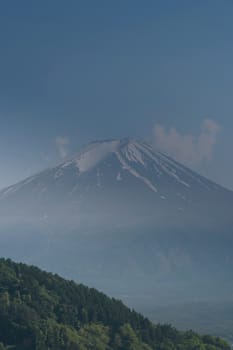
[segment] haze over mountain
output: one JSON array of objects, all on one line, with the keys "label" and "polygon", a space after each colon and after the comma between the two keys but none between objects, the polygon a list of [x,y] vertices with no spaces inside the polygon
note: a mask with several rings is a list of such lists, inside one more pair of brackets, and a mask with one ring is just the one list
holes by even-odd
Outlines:
[{"label": "haze over mountain", "polygon": [[[41,1],[36,4],[27,0],[1,3],[0,10],[0,77],[0,165],[0,257],[31,264],[98,289],[111,296],[119,298],[154,321],[168,322],[181,329],[189,327],[197,331],[223,336],[233,344],[233,212],[233,165],[231,153],[233,146],[233,108],[231,92],[233,88],[232,60],[233,1],[147,1],[115,2],[105,1]],[[150,146],[140,138],[150,140]]]},{"label": "haze over mountain", "polygon": [[144,142],[131,139],[123,139],[119,140],[112,140],[96,141],[83,148],[79,153],[57,165],[39,173],[1,191],[0,196],[1,220],[12,223],[15,219],[18,225],[19,220],[33,224],[48,224],[55,226],[65,225],[65,229],[91,226],[105,228],[109,225],[126,227],[142,225],[147,226],[151,225],[155,228],[169,226],[173,228],[190,224],[202,227],[222,224],[226,225],[230,218],[233,199],[233,193],[199,175],[162,153],[153,151],[152,147]]},{"label": "haze over mountain", "polygon": [[231,251],[233,243],[231,231],[232,221],[233,193],[190,170],[164,154],[153,151],[152,147],[144,142],[130,139],[96,141],[91,143],[77,154],[46,170],[5,189],[0,192],[1,233],[0,255],[36,264],[45,268],[92,285],[117,296],[147,293],[151,296],[156,295],[156,300],[185,299],[195,296],[206,297],[210,288],[214,297],[230,293],[229,284],[233,263]]}]

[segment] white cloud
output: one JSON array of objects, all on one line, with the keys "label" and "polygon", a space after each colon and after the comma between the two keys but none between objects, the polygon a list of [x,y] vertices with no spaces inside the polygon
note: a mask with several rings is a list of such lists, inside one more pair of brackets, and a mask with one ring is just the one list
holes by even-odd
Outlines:
[{"label": "white cloud", "polygon": [[154,144],[155,148],[160,150],[163,152],[168,154],[173,157],[177,160],[181,162],[190,166],[197,165],[203,162],[211,159],[213,154],[214,148],[217,141],[217,137],[221,128],[214,120],[210,119],[204,119],[202,122],[200,131],[199,135],[195,136],[191,134],[182,134],[173,127],[166,129],[163,125],[159,124],[154,124]]},{"label": "white cloud", "polygon": [[59,155],[62,159],[66,157],[68,154],[68,147],[70,143],[70,142],[69,138],[62,136],[58,136],[55,141],[55,142]]}]

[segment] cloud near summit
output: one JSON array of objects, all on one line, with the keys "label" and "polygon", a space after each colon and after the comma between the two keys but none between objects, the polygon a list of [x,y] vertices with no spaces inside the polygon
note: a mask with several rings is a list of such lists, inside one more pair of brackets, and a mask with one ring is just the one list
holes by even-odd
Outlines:
[{"label": "cloud near summit", "polygon": [[58,136],[55,140],[55,145],[56,143],[57,150],[61,159],[65,158],[68,154],[68,147],[70,143],[70,141],[68,137]]},{"label": "cloud near summit", "polygon": [[173,157],[177,160],[189,166],[194,166],[211,159],[213,154],[214,148],[217,141],[217,138],[221,128],[214,120],[210,119],[204,119],[201,124],[199,135],[195,136],[191,134],[182,134],[176,129],[172,127],[166,129],[163,125],[159,124],[155,124],[153,131],[154,138],[153,143],[155,148]]}]

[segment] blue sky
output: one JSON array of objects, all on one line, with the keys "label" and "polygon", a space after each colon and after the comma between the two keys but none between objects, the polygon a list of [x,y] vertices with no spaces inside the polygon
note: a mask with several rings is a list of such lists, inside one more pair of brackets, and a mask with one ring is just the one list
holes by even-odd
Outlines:
[{"label": "blue sky", "polygon": [[59,159],[61,148],[67,153],[76,151],[81,145],[96,139],[129,136],[146,139],[205,175],[224,185],[233,189],[232,133],[233,127],[233,0],[124,0],[114,1],[92,0],[46,1],[6,0],[0,2],[0,162],[1,166],[0,187],[10,184],[48,166]]}]

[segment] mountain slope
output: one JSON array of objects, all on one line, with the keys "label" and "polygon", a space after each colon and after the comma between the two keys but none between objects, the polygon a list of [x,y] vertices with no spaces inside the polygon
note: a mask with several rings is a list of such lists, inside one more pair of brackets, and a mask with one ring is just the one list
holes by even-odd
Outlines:
[{"label": "mountain slope", "polygon": [[80,227],[101,225],[104,221],[104,228],[108,225],[123,226],[153,224],[173,227],[191,223],[203,226],[225,224],[231,220],[233,197],[232,193],[188,169],[160,152],[156,152],[146,143],[130,139],[93,142],[76,155],[58,165],[29,178],[0,192],[0,207],[1,219],[6,221],[21,220],[43,224],[59,225],[63,223],[71,227]]},{"label": "mountain slope", "polygon": [[168,350],[178,349],[183,350],[197,349],[210,350],[229,350],[230,348],[223,340],[209,336],[199,336],[192,332],[182,333],[167,325],[154,325],[142,316],[124,306],[121,302],[109,298],[93,289],[67,281],[57,276],[42,271],[37,268],[15,263],[9,260],[0,259],[0,349],[34,350],[77,350],[155,350],[159,349]]},{"label": "mountain slope", "polygon": [[75,155],[50,168],[0,192],[0,255],[39,266],[45,269],[82,282],[122,299],[132,306],[143,305],[148,309],[153,302],[155,308],[159,303],[178,302],[190,303],[194,300],[220,300],[230,299],[233,291],[232,273],[233,265],[233,214],[233,194],[173,160],[166,155],[153,151],[152,147],[143,142],[129,139],[93,142]]}]

